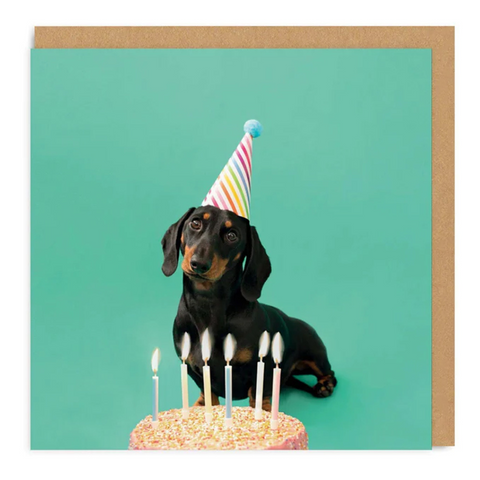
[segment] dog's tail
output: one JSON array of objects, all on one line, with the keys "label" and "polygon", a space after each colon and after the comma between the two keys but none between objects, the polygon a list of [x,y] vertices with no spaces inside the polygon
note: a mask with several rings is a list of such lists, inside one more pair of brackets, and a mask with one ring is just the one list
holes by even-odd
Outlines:
[{"label": "dog's tail", "polygon": [[287,386],[301,390],[309,393],[313,395],[314,391],[314,389],[310,386],[292,375],[287,379],[286,383],[286,387]]}]

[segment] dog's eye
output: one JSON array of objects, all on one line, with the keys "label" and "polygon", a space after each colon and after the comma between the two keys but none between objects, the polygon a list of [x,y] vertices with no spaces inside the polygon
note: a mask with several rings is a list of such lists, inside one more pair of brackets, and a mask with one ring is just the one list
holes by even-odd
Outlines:
[{"label": "dog's eye", "polygon": [[190,222],[190,227],[194,230],[200,230],[202,225],[201,221],[197,219],[195,219]]},{"label": "dog's eye", "polygon": [[235,242],[238,238],[237,233],[234,231],[229,231],[226,235],[227,240],[230,242]]}]

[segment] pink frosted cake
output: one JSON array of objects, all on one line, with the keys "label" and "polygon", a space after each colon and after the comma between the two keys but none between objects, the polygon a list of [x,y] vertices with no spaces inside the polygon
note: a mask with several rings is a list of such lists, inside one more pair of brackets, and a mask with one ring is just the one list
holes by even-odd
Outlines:
[{"label": "pink frosted cake", "polygon": [[205,422],[204,407],[191,407],[188,420],[182,420],[182,409],[175,409],[159,413],[157,429],[153,428],[150,415],[141,421],[130,434],[129,450],[228,450],[232,449],[243,450],[249,449],[260,450],[308,450],[308,437],[304,425],[298,420],[280,412],[278,417],[279,421],[278,430],[271,430],[270,425],[270,412],[264,412],[263,418],[260,422],[254,419],[254,409],[250,407],[232,407],[233,425],[230,429],[224,427],[225,406],[213,406],[213,419],[210,424]]}]

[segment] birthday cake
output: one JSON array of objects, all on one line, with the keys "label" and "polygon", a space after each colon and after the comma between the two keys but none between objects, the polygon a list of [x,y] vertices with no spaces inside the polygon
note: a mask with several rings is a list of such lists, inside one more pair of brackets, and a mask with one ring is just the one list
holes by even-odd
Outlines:
[{"label": "birthday cake", "polygon": [[225,406],[213,406],[213,417],[210,423],[205,422],[205,407],[192,407],[188,418],[183,420],[181,408],[158,413],[158,427],[153,427],[151,414],[142,420],[131,433],[129,446],[129,450],[308,450],[308,437],[304,425],[298,420],[279,411],[278,416],[278,428],[274,430],[270,427],[271,413],[264,411],[262,420],[255,420],[254,415],[255,410],[250,407],[232,407],[232,425],[229,429],[225,427]]}]

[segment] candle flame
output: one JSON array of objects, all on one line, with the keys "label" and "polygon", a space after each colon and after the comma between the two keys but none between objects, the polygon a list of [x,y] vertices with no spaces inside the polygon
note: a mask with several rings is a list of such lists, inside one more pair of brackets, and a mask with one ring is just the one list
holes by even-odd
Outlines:
[{"label": "candle flame", "polygon": [[225,339],[224,344],[224,352],[225,360],[229,363],[232,359],[235,351],[236,345],[236,341],[232,334],[228,334]]},{"label": "candle flame", "polygon": [[268,332],[269,331],[264,331],[261,336],[260,338],[259,345],[260,345],[259,350],[259,357],[262,358],[266,356],[268,352],[270,344],[270,336]]},{"label": "candle flame", "polygon": [[274,335],[272,343],[272,355],[276,364],[281,363],[282,359],[283,351],[284,347],[283,340],[279,332],[278,332]]},{"label": "candle flame", "polygon": [[158,370],[158,366],[160,361],[160,351],[157,347],[153,352],[151,361],[152,371],[156,374]]},{"label": "candle flame", "polygon": [[181,358],[184,362],[186,360],[190,352],[191,344],[190,340],[190,336],[186,331],[185,333],[182,340],[182,347]]},{"label": "candle flame", "polygon": [[209,360],[211,352],[210,337],[208,329],[206,329],[203,334],[202,337],[202,357],[205,362]]}]

